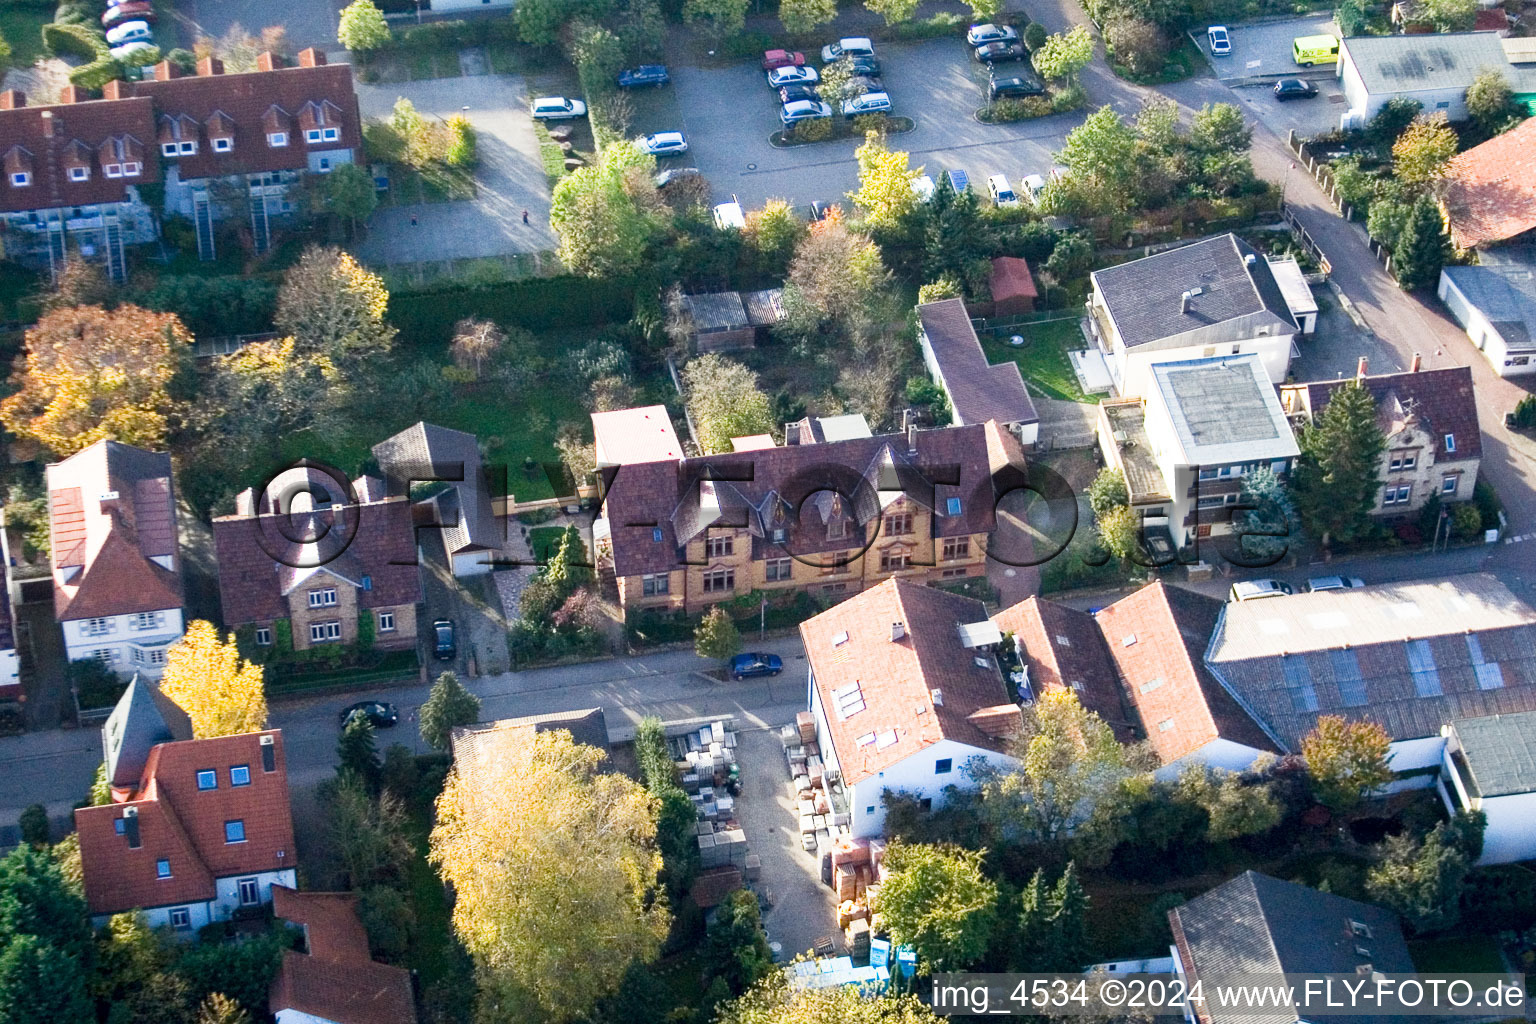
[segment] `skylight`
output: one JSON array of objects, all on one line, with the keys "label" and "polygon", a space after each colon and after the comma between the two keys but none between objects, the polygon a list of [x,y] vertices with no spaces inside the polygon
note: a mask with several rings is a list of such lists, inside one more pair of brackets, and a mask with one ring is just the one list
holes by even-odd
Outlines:
[{"label": "skylight", "polygon": [[1129,647],[1137,643],[1137,637],[1135,633],[1131,633],[1124,636],[1122,640],[1122,647]]},{"label": "skylight", "polygon": [[1420,639],[1407,642],[1407,654],[1417,697],[1442,696],[1443,691],[1433,653],[1428,641]]},{"label": "skylight", "polygon": [[832,695],[838,712],[839,718],[844,720],[864,710],[866,706],[860,683],[856,681],[833,690]]},{"label": "skylight", "polygon": [[876,738],[876,746],[877,750],[885,749],[895,744],[898,739],[897,731],[893,729],[879,734]]},{"label": "skylight", "polygon": [[847,631],[840,631],[831,638],[832,646],[836,648],[848,642],[849,638]]},{"label": "skylight", "polygon": [[876,739],[875,734],[871,732],[862,735],[857,738],[856,743],[859,746],[866,746],[874,743]]}]

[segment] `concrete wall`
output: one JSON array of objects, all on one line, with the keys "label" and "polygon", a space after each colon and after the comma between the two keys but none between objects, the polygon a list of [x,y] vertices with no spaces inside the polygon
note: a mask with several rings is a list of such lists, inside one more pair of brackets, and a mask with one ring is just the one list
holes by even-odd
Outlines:
[{"label": "concrete wall", "polygon": [[[854,837],[875,837],[882,834],[885,810],[881,798],[885,790],[910,792],[921,798],[931,798],[935,807],[942,806],[944,788],[951,785],[968,789],[973,785],[963,769],[969,758],[980,756],[1002,768],[1012,764],[1013,760],[1002,754],[947,739],[943,739],[851,787],[849,793],[851,822],[850,829]],[[947,774],[935,774],[935,763],[942,759],[950,759],[952,766]]]},{"label": "concrete wall", "polygon": [[1481,865],[1508,863],[1536,858],[1536,794],[1527,793],[1483,800],[1480,805],[1487,818],[1483,852],[1477,863]]},{"label": "concrete wall", "polygon": [[1484,355],[1496,373],[1506,378],[1536,373],[1536,352],[1510,352],[1507,341],[1480,310],[1472,305],[1446,274],[1442,273],[1437,293],[1471,340]]},{"label": "concrete wall", "polygon": [[[184,909],[188,911],[189,925],[187,929],[171,931],[174,936],[187,939],[195,937],[197,930],[212,922],[211,907],[206,901],[144,909],[140,911],[151,928],[171,928],[170,914],[173,909]],[[108,923],[112,915],[93,915],[92,920],[92,927],[103,927]]]},{"label": "concrete wall", "polygon": [[1289,374],[1293,335],[1281,334],[1240,339],[1218,343],[1209,342],[1165,347],[1160,343],[1127,350],[1118,348],[1116,357],[1120,362],[1121,393],[1123,397],[1145,397],[1152,386],[1151,369],[1153,365],[1219,355],[1236,355],[1254,353],[1258,355],[1272,384],[1283,383]]}]

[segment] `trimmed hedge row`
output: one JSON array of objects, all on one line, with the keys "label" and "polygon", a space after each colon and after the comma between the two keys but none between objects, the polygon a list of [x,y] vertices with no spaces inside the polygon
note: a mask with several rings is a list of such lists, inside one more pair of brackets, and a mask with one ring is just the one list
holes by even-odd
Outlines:
[{"label": "trimmed hedge row", "polygon": [[42,26],[41,34],[45,48],[54,56],[72,56],[84,59],[89,62],[72,69],[68,77],[72,84],[84,89],[99,90],[108,82],[122,76],[122,64],[112,56],[103,34],[93,25],[55,22]]},{"label": "trimmed hedge row", "polygon": [[635,282],[624,280],[602,280],[566,275],[551,277],[531,278],[479,287],[453,287],[418,292],[396,293],[391,296],[388,317],[405,338],[423,346],[444,347],[451,341],[453,326],[459,319],[469,316],[483,317],[504,325],[516,325],[536,332],[564,326],[594,326],[627,320],[634,310]]}]

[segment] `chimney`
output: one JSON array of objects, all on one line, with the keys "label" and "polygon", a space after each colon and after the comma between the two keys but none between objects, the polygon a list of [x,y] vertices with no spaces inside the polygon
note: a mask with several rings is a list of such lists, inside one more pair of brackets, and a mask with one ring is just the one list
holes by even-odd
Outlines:
[{"label": "chimney", "polygon": [[1420,352],[1414,352],[1412,356],[1410,365],[1409,372],[1414,373],[1420,372],[1422,359]]},{"label": "chimney", "polygon": [[1190,310],[1190,305],[1193,293],[1187,290],[1182,293],[1180,303],[1180,310],[1181,314],[1187,314]]},{"label": "chimney", "polygon": [[44,136],[51,139],[55,137],[55,120],[53,111],[45,109],[41,112],[43,132]]},{"label": "chimney", "polygon": [[800,442],[800,424],[796,422],[785,424],[785,446],[797,446]]},{"label": "chimney", "polygon": [[901,640],[906,634],[904,623],[899,621],[891,622],[891,639],[893,642]]},{"label": "chimney", "polygon": [[180,69],[168,59],[164,59],[154,66],[153,72],[155,81],[168,81],[180,77]]},{"label": "chimney", "polygon": [[59,104],[71,104],[84,102],[90,99],[90,95],[88,91],[71,83],[64,86],[60,93]]},{"label": "chimney", "polygon": [[224,65],[220,59],[210,56],[200,59],[197,65],[197,75],[202,77],[220,75],[224,74]]},{"label": "chimney", "polygon": [[916,422],[908,423],[907,430],[907,442],[909,454],[917,454],[917,444],[918,430]]},{"label": "chimney", "polygon": [[130,849],[137,849],[141,847],[141,840],[138,817],[138,809],[134,807],[126,807],[123,812],[124,834]]},{"label": "chimney", "polygon": [[125,90],[125,83],[119,79],[114,79],[103,85],[103,98],[109,100],[118,100],[127,98],[129,94]]},{"label": "chimney", "polygon": [[110,491],[101,492],[98,496],[99,507],[102,514],[107,514],[117,509],[119,505],[119,492],[115,490],[108,490]]},{"label": "chimney", "polygon": [[267,773],[275,771],[275,750],[274,739],[271,734],[265,734],[260,737],[259,742],[261,753],[263,771]]},{"label": "chimney", "polygon": [[26,97],[24,92],[14,89],[8,89],[0,93],[0,109],[19,109],[26,107]]},{"label": "chimney", "polygon": [[281,65],[276,55],[270,51],[264,51],[258,55],[256,61],[256,67],[258,71],[267,72],[277,70]]},{"label": "chimney", "polygon": [[1016,735],[1022,730],[1022,716],[1019,708],[1011,704],[1003,704],[978,709],[967,716],[967,721],[988,736],[1000,739]]},{"label": "chimney", "polygon": [[312,47],[301,50],[298,54],[298,63],[300,67],[317,67],[326,65],[326,57],[324,52]]},{"label": "chimney", "polygon": [[1362,355],[1358,358],[1356,380],[1362,380],[1368,375],[1368,361],[1367,357]]},{"label": "chimney", "polygon": [[1257,255],[1250,253],[1244,256],[1245,266],[1250,269],[1256,265],[1257,261]]}]

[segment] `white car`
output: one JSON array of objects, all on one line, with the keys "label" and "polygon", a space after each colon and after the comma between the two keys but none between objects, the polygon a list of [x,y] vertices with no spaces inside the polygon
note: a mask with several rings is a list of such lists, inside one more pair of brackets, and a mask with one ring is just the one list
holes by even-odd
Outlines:
[{"label": "white car", "polygon": [[781,112],[781,122],[786,126],[810,119],[830,117],[832,113],[831,108],[824,102],[808,100],[797,100],[783,105]]},{"label": "white car", "polygon": [[1223,56],[1230,55],[1232,51],[1231,39],[1228,30],[1225,26],[1216,25],[1208,27],[1207,32],[1209,47],[1213,56]]},{"label": "white car", "polygon": [[1293,592],[1291,586],[1283,582],[1270,579],[1261,579],[1249,581],[1241,581],[1233,584],[1230,590],[1229,599],[1238,602],[1268,598],[1288,596]]},{"label": "white car", "polygon": [[132,65],[137,59],[139,66],[144,66],[148,62],[141,56],[158,52],[158,48],[151,43],[141,40],[137,40],[113,47],[109,51],[110,56],[115,59]]},{"label": "white car", "polygon": [[1020,205],[1019,199],[1005,175],[998,174],[989,176],[987,180],[988,191],[996,206],[1001,207],[1016,207]]},{"label": "white car", "polygon": [[921,202],[928,202],[933,196],[936,186],[934,180],[931,176],[924,174],[913,178],[911,184],[914,193]]},{"label": "white car", "polygon": [[125,22],[110,29],[105,34],[107,43],[111,46],[120,46],[130,42],[141,41],[149,42],[152,38],[152,31],[147,21],[140,20]]},{"label": "white car", "polygon": [[1304,592],[1313,593],[1328,591],[1360,588],[1365,586],[1364,580],[1354,577],[1326,576],[1308,579],[1303,588]]},{"label": "white car", "polygon": [[723,230],[732,229],[741,230],[746,227],[744,213],[740,204],[734,201],[729,203],[721,204],[713,208],[713,220],[717,229]]},{"label": "white car", "polygon": [[688,151],[688,145],[684,136],[681,132],[663,132],[636,138],[635,145],[643,152],[660,156],[684,153]]},{"label": "white car", "polygon": [[1032,202],[1037,204],[1047,184],[1045,177],[1039,174],[1031,174],[1024,177],[1021,182],[1022,188]]},{"label": "white car", "polygon": [[776,89],[789,85],[799,84],[814,85],[819,81],[819,74],[814,68],[799,66],[790,66],[774,69],[768,72],[766,77],[769,85]]},{"label": "white car", "polygon": [[891,104],[888,94],[884,92],[869,92],[844,100],[841,107],[844,118],[851,118],[861,114],[890,112]]},{"label": "white car", "polygon": [[1016,30],[1010,26],[997,26],[989,23],[971,26],[967,33],[967,42],[972,48],[993,42],[1015,42],[1019,40],[1019,36]]},{"label": "white car", "polygon": [[830,63],[846,56],[874,56],[874,50],[871,40],[866,37],[845,37],[834,43],[824,46],[821,51],[821,58],[823,63]]},{"label": "white car", "polygon": [[583,101],[561,97],[540,97],[533,100],[531,106],[532,117],[536,120],[564,120],[577,118],[587,115],[587,106]]}]

